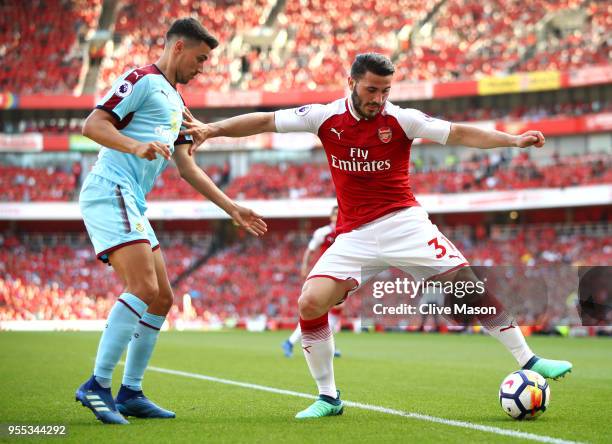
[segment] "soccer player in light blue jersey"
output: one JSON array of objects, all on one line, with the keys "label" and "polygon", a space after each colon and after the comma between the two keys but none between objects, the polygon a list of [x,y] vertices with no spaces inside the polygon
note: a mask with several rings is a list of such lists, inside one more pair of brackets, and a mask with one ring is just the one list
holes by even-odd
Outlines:
[{"label": "soccer player in light blue jersey", "polygon": [[[155,180],[173,157],[181,176],[195,189],[225,211],[236,224],[256,236],[263,235],[267,229],[262,217],[251,210],[238,205],[225,195],[197,165],[191,155],[189,137],[179,135],[185,105],[175,86],[179,83],[184,84],[203,72],[203,65],[218,42],[196,19],[188,18],[175,21],[167,32],[163,54],[155,64],[131,70],[121,76],[87,119],[82,134],[103,145],[97,161],[84,183],[80,195],[79,202],[84,221],[98,258],[111,264],[125,284],[125,290],[112,308],[99,344],[93,375],[76,391],[76,399],[91,410],[102,423],[127,424],[126,416],[149,418],[175,418],[174,412],[161,408],[147,398],[142,391],[142,380],[160,330],[173,303],[173,294],[158,240],[145,214],[146,206],[145,196],[152,188]],[[113,371],[126,348],[127,354],[122,384],[116,399],[111,394],[111,379]]]}]

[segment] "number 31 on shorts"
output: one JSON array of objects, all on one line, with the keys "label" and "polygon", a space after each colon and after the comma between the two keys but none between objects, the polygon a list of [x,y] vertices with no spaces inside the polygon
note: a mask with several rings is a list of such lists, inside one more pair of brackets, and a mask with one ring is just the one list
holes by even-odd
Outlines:
[{"label": "number 31 on shorts", "polygon": [[[436,258],[439,259],[443,258],[447,253],[447,247],[441,244],[438,237],[434,237],[426,243],[430,246],[433,246],[436,254]],[[457,252],[456,248],[444,235],[440,235],[441,240],[453,251]],[[450,258],[458,258],[461,256],[450,254],[447,256]]]}]

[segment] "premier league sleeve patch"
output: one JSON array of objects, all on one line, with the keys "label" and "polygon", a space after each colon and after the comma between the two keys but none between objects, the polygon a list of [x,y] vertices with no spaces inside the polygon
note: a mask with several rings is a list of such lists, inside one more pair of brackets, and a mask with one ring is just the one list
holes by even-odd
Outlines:
[{"label": "premier league sleeve patch", "polygon": [[299,116],[305,116],[310,111],[312,107],[310,105],[306,105],[295,109],[295,114]]},{"label": "premier league sleeve patch", "polygon": [[127,80],[124,80],[117,88],[115,92],[115,94],[119,97],[124,98],[128,96],[132,93],[133,89],[133,84]]}]

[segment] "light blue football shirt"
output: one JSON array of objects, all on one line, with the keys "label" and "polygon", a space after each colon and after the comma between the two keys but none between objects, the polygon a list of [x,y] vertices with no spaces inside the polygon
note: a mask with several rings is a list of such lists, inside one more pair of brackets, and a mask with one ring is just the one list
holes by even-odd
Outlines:
[{"label": "light blue football shirt", "polygon": [[[126,72],[116,80],[109,92],[99,101],[96,107],[104,110],[115,116],[119,123],[117,127],[122,134],[142,142],[158,141],[168,145],[173,154],[174,146],[183,143],[191,143],[187,138],[179,137],[184,103],[180,95],[155,64]],[[114,182],[134,193],[138,207],[144,213],[146,209],[145,196],[152,188],[156,179],[167,166],[168,161],[158,154],[155,160],[151,161],[139,157],[133,154],[125,153],[102,146],[97,160],[91,172]]]}]

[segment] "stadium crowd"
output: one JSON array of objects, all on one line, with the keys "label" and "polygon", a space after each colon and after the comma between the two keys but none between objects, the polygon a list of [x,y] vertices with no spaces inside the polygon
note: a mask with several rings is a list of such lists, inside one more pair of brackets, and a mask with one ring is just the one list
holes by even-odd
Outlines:
[{"label": "stadium crowd", "polygon": [[[0,303],[1,319],[103,319],[112,305],[117,294],[122,292],[123,286],[112,269],[96,259],[85,233],[67,238],[64,234],[46,235],[30,235],[22,239],[6,233],[0,236]],[[186,270],[195,260],[206,252],[210,243],[210,236],[184,234],[170,238],[166,237],[161,238],[164,243],[164,255],[169,275],[176,277]]]},{"label": "stadium crowd", "polygon": [[360,52],[376,51],[390,55],[395,51],[396,34],[405,26],[412,26],[425,18],[432,3],[415,0],[402,0],[394,2],[378,2],[374,0],[341,0],[332,2],[317,0],[288,0],[278,17],[277,26],[290,37],[282,51],[255,51],[256,57],[251,58],[249,72],[244,83],[245,89],[261,89],[273,91],[296,89],[337,88],[345,84],[347,64]]},{"label": "stadium crowd", "polygon": [[[220,250],[200,267],[194,265],[208,250],[212,237],[185,233],[165,233],[161,242],[171,280],[186,271],[190,271],[175,287],[175,305],[170,315],[170,321],[174,322],[181,317],[183,295],[190,294],[197,317],[214,315],[221,319],[242,319],[263,314],[270,318],[291,319],[295,318],[295,305],[302,283],[299,273],[301,254],[308,241],[309,233],[297,231],[281,232],[269,232],[261,239],[246,238]],[[109,267],[96,260],[84,233],[66,243],[62,235],[30,235],[26,238],[6,234],[0,241],[0,320],[23,319],[103,319],[123,287]],[[580,225],[562,225],[516,225],[511,231],[503,226],[492,226],[489,237],[479,235],[476,228],[471,226],[449,228],[446,233],[474,265],[490,266],[494,265],[535,266],[547,264],[599,265],[612,263],[612,239],[607,225],[603,224],[590,231],[583,230]],[[348,304],[346,316],[356,316],[360,305],[356,299]]]},{"label": "stadium crowd", "polygon": [[46,92],[57,94],[71,94],[77,85],[84,61],[84,55],[79,46],[96,26],[102,8],[102,0],[77,0],[73,1],[55,0],[39,0],[30,2],[0,2],[0,87],[0,91],[10,91],[22,94],[36,94]]},{"label": "stadium crowd", "polygon": [[[400,55],[397,61],[398,71],[401,77],[414,80],[433,80],[444,81],[521,71],[527,72],[540,70],[577,68],[590,64],[606,64],[609,60],[609,43],[606,36],[612,17],[610,7],[606,2],[575,0],[537,0],[526,3],[519,0],[489,0],[478,2],[466,0],[449,0],[444,3],[431,21],[432,33],[423,37],[421,44],[407,47]],[[542,32],[542,25],[555,14],[572,11],[576,17],[584,13],[582,26],[565,33],[552,25],[553,30],[540,39],[538,34]]]},{"label": "stadium crowd", "polygon": [[120,74],[130,67],[146,65],[156,60],[162,53],[164,33],[168,26],[168,17],[175,18],[196,15],[221,44],[220,48],[212,53],[210,63],[207,64],[206,75],[198,76],[189,86],[195,90],[210,88],[218,90],[228,89],[230,84],[230,72],[228,68],[233,61],[229,56],[228,46],[232,37],[237,33],[245,31],[258,25],[263,10],[267,3],[265,0],[229,1],[212,2],[195,0],[184,0],[180,2],[149,3],[145,4],[135,0],[122,1],[117,18],[115,33],[122,39],[110,56],[104,59],[98,82],[99,90],[106,90]]},{"label": "stadium crowd", "polygon": [[[612,182],[612,165],[608,155],[587,155],[575,157],[555,157],[551,164],[543,165],[536,163],[524,152],[511,159],[497,152],[489,154],[476,154],[463,162],[453,155],[447,156],[443,162],[413,158],[411,169],[411,184],[415,194],[465,192],[560,187],[607,183]],[[334,197],[334,190],[328,165],[323,163],[282,163],[275,164],[255,163],[250,166],[247,174],[230,180],[229,165],[207,165],[203,168],[207,174],[232,197],[239,199],[264,199]],[[39,201],[67,201],[76,199],[82,171],[76,163],[65,167],[28,168],[0,166],[0,185],[6,191],[0,196],[0,201],[22,202]],[[161,176],[148,196],[148,200],[174,200],[203,199],[200,195],[181,179],[176,168],[170,166]]]},{"label": "stadium crowd", "polygon": [[[425,2],[414,0],[387,2],[348,0],[289,0],[279,3],[281,9],[269,16],[277,2],[264,0],[206,2],[199,0],[143,4],[135,0],[118,1],[112,49],[94,47],[93,54],[102,60],[97,89],[104,90],[127,68],[151,63],[160,53],[169,18],[196,15],[221,42],[203,76],[199,76],[190,87],[198,93],[210,89],[224,91],[233,88],[274,91],[295,89],[338,88],[345,83],[347,64],[357,53],[375,50],[393,56],[398,68],[397,80],[431,80],[444,81],[520,71],[555,69],[566,70],[589,65],[608,64],[610,59],[609,35],[612,13],[609,3],[595,0],[533,0],[528,3],[518,0],[449,0],[442,2]],[[0,6],[0,54],[3,61],[0,71],[0,89],[25,94],[48,92],[73,94],[82,73],[86,36],[96,31],[103,4],[101,0],[3,2]],[[271,36],[282,36],[276,44],[246,43],[245,34],[256,33],[267,20]],[[568,27],[558,24],[570,21],[574,24]]]},{"label": "stadium crowd", "polygon": [[0,186],[3,190],[1,196],[0,201],[11,202],[56,201],[66,201],[74,199],[78,194],[77,186],[78,182],[78,178],[69,170],[51,166],[44,168],[28,168],[12,166],[6,166],[0,165]]},{"label": "stadium crowd", "polygon": [[[416,194],[437,193],[448,193],[576,186],[610,182],[612,178],[610,159],[605,155],[559,158],[551,165],[537,165],[525,152],[511,160],[498,153],[479,155],[475,155],[467,161],[460,162],[456,156],[450,155],[446,158],[444,166],[434,163],[425,164],[421,159],[413,160],[410,178],[412,188]],[[231,182],[227,189],[228,195],[241,199],[300,198],[311,197],[334,197],[334,192],[327,164],[293,164],[265,165],[261,164],[251,167],[248,175],[238,178]]]}]

